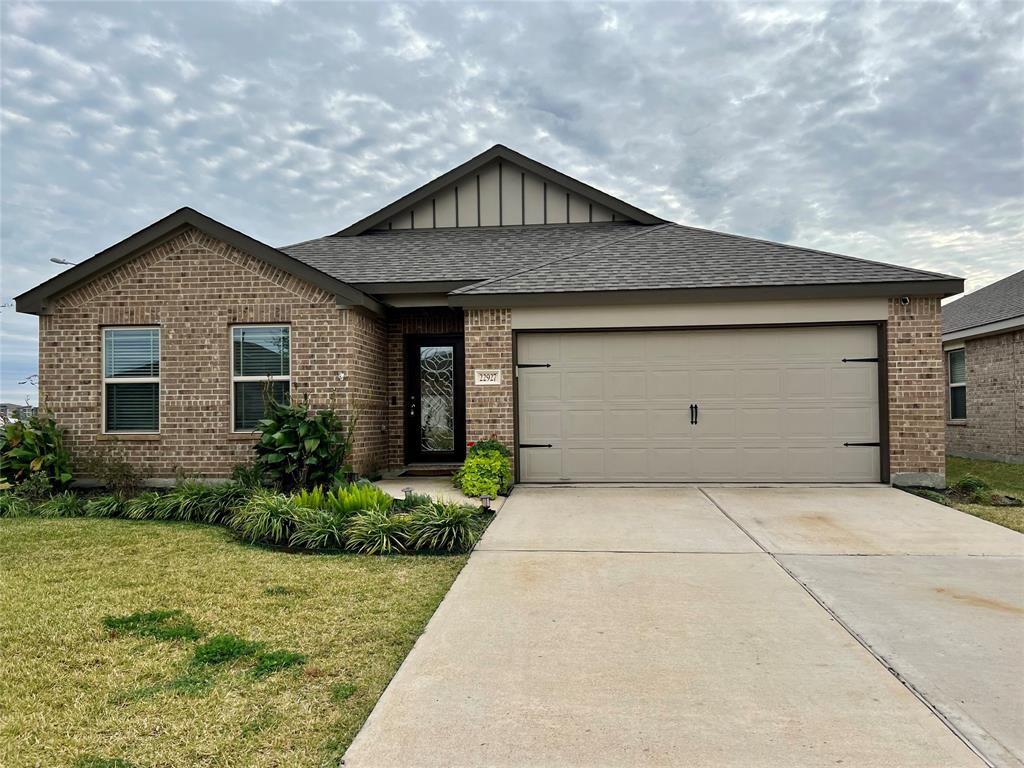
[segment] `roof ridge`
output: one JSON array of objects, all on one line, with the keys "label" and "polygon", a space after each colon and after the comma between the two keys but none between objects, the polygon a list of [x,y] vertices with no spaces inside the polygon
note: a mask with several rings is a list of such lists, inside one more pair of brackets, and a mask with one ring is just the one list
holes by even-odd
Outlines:
[{"label": "roof ridge", "polygon": [[877,260],[851,256],[821,249],[742,235],[706,228],[672,223],[673,226],[699,232],[705,232],[735,239],[766,244],[789,249],[815,253],[867,264],[880,265],[903,270],[930,277],[946,279],[962,279],[955,276],[937,272],[933,272]]},{"label": "roof ridge", "polygon": [[1007,281],[1024,275],[1024,269],[1023,269],[992,282],[973,291],[965,293],[945,306],[952,307],[953,305],[975,297],[996,287]]},{"label": "roof ridge", "polygon": [[455,294],[467,292],[495,282],[515,277],[544,268],[558,262],[574,258],[580,255],[594,251],[615,243],[641,236],[645,234],[671,226],[670,222],[653,225],[632,225],[641,229],[625,236],[610,239],[590,247],[554,258],[546,262],[528,267],[521,270],[490,278],[459,289],[451,293]]}]

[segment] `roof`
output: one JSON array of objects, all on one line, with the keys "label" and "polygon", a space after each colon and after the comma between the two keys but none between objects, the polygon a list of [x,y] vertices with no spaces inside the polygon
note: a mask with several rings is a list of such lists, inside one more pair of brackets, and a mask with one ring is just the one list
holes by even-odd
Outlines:
[{"label": "roof", "polygon": [[464,284],[448,286],[454,304],[478,303],[487,297],[533,294],[594,294],[616,292],[784,287],[845,286],[862,294],[897,291],[916,294],[949,295],[962,291],[962,279],[947,275],[865,260],[827,252],[673,224],[647,224],[609,223],[374,231],[355,237],[331,236],[281,248],[284,252],[332,276],[372,292],[387,293],[387,283],[404,284],[448,280]]},{"label": "roof", "polygon": [[943,307],[943,334],[950,334],[1019,319],[1024,326],[1024,270],[1016,273],[964,296],[948,304]]},{"label": "roof", "polygon": [[364,293],[329,275],[276,249],[225,225],[189,207],[184,207],[15,298],[17,311],[34,314],[46,313],[46,304],[51,298],[74,288],[115,268],[129,258],[170,239],[190,227],[205,233],[281,270],[320,287],[338,297],[339,303],[360,305],[376,312],[382,311],[379,303]]},{"label": "roof", "polygon": [[337,233],[336,236],[353,236],[360,235],[384,222],[401,211],[425,200],[448,185],[496,160],[506,160],[570,191],[590,199],[627,218],[642,224],[662,223],[664,220],[615,197],[500,144],[492,147]]}]

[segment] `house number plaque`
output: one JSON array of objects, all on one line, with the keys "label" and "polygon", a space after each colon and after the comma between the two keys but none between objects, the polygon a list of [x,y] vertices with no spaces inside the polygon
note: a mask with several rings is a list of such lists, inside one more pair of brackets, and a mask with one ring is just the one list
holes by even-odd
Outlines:
[{"label": "house number plaque", "polygon": [[474,369],[474,381],[475,385],[501,385],[501,369]]}]

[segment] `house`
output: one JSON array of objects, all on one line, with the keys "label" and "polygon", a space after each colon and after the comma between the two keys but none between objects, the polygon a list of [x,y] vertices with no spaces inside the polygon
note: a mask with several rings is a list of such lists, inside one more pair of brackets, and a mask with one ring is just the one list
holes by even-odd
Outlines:
[{"label": "house", "polygon": [[1024,270],[954,301],[944,307],[943,346],[946,363],[946,440],[948,453],[957,456],[1020,463],[1024,463]]},{"label": "house", "polygon": [[944,481],[945,388],[941,347],[941,299],[963,291],[960,278],[671,223],[499,144],[370,215],[326,237],[275,249],[186,207],[16,298],[18,311],[39,315],[40,394],[77,451],[112,445],[150,476],[191,473],[221,477],[250,455],[263,392],[358,414],[353,460],[360,471],[461,461],[468,442],[494,436],[512,447],[519,482],[616,481],[886,482],[941,486]]}]

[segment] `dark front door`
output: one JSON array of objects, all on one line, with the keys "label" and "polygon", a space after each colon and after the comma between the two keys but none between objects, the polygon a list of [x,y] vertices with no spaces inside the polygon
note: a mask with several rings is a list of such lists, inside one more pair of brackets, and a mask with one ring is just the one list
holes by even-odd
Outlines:
[{"label": "dark front door", "polygon": [[405,405],[406,463],[462,461],[465,454],[465,383],[463,337],[453,335],[440,335],[422,336],[406,336],[406,400]]}]

